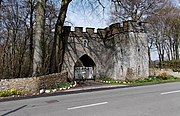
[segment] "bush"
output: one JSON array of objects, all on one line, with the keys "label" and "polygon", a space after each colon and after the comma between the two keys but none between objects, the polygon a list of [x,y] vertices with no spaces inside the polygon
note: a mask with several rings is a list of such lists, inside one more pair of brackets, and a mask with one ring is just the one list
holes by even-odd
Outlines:
[{"label": "bush", "polygon": [[0,97],[7,97],[15,95],[22,95],[25,94],[21,91],[18,91],[14,89],[11,89],[7,91],[0,91]]},{"label": "bush", "polygon": [[166,60],[168,61],[164,61],[162,62],[163,68],[168,68],[176,70],[179,70],[180,68],[180,60]]},{"label": "bush", "polygon": [[158,76],[164,80],[167,80],[168,78],[168,74],[165,72],[162,73]]},{"label": "bush", "polygon": [[[57,88],[61,88],[68,87],[74,83],[72,83],[66,82],[68,83],[61,84],[56,87]],[[53,87],[53,89],[54,89],[54,88]]]}]

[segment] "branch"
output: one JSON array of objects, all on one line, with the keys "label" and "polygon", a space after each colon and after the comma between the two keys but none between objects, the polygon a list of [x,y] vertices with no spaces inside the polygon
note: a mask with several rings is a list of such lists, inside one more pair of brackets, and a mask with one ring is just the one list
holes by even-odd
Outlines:
[{"label": "branch", "polygon": [[102,1],[98,0],[98,2],[104,10],[105,6],[100,2]]}]

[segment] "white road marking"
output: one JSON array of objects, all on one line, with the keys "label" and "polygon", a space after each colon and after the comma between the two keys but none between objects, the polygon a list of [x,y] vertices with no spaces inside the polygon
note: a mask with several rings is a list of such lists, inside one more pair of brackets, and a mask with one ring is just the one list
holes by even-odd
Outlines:
[{"label": "white road marking", "polygon": [[107,104],[109,102],[100,102],[102,103],[98,103],[86,105],[80,106],[69,108],[66,109],[70,110],[77,109],[89,107],[101,105]]},{"label": "white road marking", "polygon": [[172,91],[161,93],[161,95],[165,95],[169,94],[178,93],[180,92],[180,90],[175,90],[177,91]]}]

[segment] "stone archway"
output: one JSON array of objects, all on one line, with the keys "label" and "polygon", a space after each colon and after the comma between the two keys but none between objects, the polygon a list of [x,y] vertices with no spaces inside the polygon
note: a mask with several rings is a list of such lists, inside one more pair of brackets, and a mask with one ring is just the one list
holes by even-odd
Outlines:
[{"label": "stone archway", "polygon": [[86,54],[85,54],[79,58],[76,62],[74,66],[74,79],[77,80],[90,80],[88,79],[94,80],[95,78],[94,74],[94,70],[95,66],[96,66],[94,61],[93,61],[91,57]]},{"label": "stone archway", "polygon": [[86,54],[85,54],[82,56],[76,61],[75,66],[76,68],[76,66],[79,67],[77,66],[91,67],[95,67],[95,63],[92,59],[91,57]]}]

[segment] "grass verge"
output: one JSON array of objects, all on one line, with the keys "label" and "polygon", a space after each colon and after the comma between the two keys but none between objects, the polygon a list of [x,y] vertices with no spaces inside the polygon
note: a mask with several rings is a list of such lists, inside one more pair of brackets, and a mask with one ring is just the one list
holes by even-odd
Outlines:
[{"label": "grass verge", "polygon": [[163,75],[155,76],[151,76],[147,78],[140,78],[136,80],[124,79],[126,80],[114,80],[110,78],[104,77],[106,78],[100,78],[100,82],[108,84],[113,84],[117,85],[118,84],[133,85],[135,86],[140,85],[147,85],[158,84],[165,83],[176,82],[180,82],[180,78],[175,77],[171,75],[161,74]]}]

